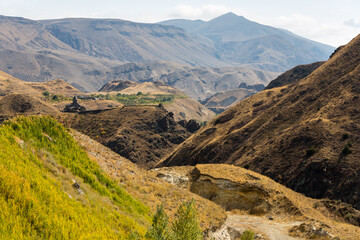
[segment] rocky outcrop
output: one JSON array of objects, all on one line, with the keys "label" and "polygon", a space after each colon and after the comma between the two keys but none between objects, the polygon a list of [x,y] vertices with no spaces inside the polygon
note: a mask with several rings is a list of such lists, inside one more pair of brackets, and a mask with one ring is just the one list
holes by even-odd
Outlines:
[{"label": "rocky outcrop", "polygon": [[228,212],[228,218],[223,226],[212,231],[208,231],[205,239],[212,239],[223,240],[238,239],[246,230],[250,229],[255,233],[256,239],[268,239],[275,240],[284,239],[288,240],[303,239],[308,239],[314,236],[323,239],[333,239],[337,236],[342,236],[346,239],[353,239],[353,234],[346,235],[338,234],[342,227],[354,228],[353,232],[360,231],[357,227],[358,223],[358,217],[360,212],[348,205],[335,201],[310,199],[283,186],[264,176],[242,168],[224,164],[210,164],[200,165],[193,166],[169,167],[154,169],[158,177],[170,183],[186,189],[223,207]]}]

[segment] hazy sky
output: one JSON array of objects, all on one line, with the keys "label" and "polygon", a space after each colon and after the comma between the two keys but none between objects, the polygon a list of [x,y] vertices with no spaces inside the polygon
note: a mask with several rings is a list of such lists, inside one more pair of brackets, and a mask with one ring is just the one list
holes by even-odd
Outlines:
[{"label": "hazy sky", "polygon": [[298,1],[286,0],[188,0],[181,1],[177,0],[154,0],[150,1],[142,0],[134,0],[130,1],[118,0],[63,0],[59,1],[51,0],[0,0],[0,15],[19,16],[36,20],[71,17],[114,18],[134,21],[151,23],[174,18],[200,19],[208,20],[230,11],[256,22],[286,29],[304,37],[335,46],[345,44],[360,33],[360,0],[302,0]]}]

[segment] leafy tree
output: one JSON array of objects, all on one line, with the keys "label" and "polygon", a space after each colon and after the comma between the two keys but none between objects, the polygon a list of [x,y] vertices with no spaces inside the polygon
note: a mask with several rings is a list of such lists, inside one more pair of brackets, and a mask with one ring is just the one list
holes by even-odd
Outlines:
[{"label": "leafy tree", "polygon": [[160,240],[166,240],[170,239],[169,223],[169,219],[163,208],[163,205],[161,205],[157,207],[157,211],[153,217],[153,221],[152,225],[147,232],[145,236],[147,239]]}]

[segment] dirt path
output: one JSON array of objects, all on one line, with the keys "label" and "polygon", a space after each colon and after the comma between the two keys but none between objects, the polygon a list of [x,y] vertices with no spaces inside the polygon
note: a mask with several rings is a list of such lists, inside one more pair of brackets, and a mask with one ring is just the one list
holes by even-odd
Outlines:
[{"label": "dirt path", "polygon": [[264,239],[275,240],[295,240],[299,239],[288,236],[288,231],[291,227],[302,224],[300,222],[296,222],[284,223],[278,222],[274,220],[269,220],[263,217],[252,216],[244,215],[233,215],[229,214],[226,223],[226,225],[237,230],[246,231],[244,230],[250,229],[254,232],[260,234],[266,238]]}]

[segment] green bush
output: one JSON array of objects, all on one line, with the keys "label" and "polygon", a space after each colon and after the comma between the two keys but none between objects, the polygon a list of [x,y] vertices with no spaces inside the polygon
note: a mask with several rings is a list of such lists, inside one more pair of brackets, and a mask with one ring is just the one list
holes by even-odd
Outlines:
[{"label": "green bush", "polygon": [[255,236],[254,232],[253,232],[250,230],[246,230],[241,236],[241,240],[253,240]]},{"label": "green bush", "polygon": [[177,215],[175,220],[172,224],[171,228],[173,233],[172,239],[177,240],[199,240],[203,239],[202,231],[201,231],[197,217],[197,214],[194,201],[188,201],[180,205],[177,211]]},{"label": "green bush", "polygon": [[175,220],[171,224],[171,228],[169,228],[169,219],[164,210],[162,205],[157,207],[157,211],[153,217],[153,221],[152,225],[149,229],[146,234],[146,239],[157,240],[199,240],[203,239],[203,235],[198,222],[196,209],[194,201],[188,201],[183,203],[179,206]]},{"label": "green bush", "polygon": [[52,100],[57,101],[59,101],[59,96],[57,95],[53,95],[52,98]]},{"label": "green bush", "polygon": [[344,140],[348,139],[349,135],[346,133],[344,133],[342,139]]},{"label": "green bush", "polygon": [[157,207],[157,211],[153,217],[153,221],[151,226],[147,232],[145,237],[148,239],[159,240],[165,240],[170,239],[169,223],[169,219],[165,212],[163,208],[163,205],[161,205]]},{"label": "green bush", "polygon": [[46,97],[49,97],[50,93],[48,91],[44,91],[42,94]]}]

